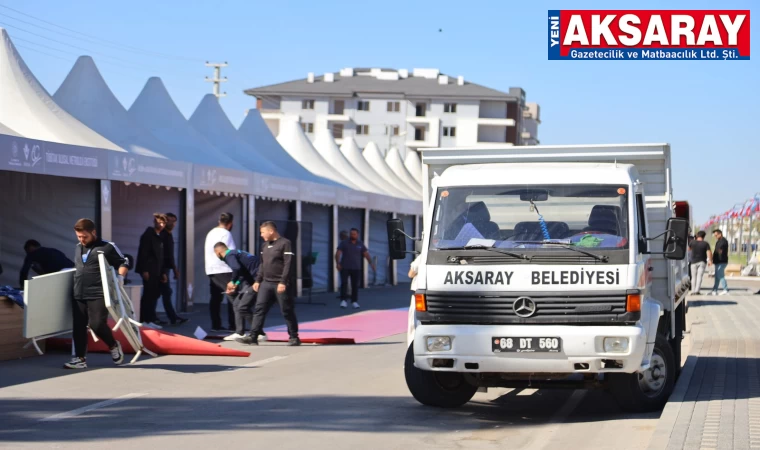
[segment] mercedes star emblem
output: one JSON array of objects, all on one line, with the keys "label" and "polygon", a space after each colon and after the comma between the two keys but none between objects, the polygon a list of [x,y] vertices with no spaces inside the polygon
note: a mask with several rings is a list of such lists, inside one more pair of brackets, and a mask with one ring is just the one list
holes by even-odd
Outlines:
[{"label": "mercedes star emblem", "polygon": [[527,297],[519,297],[513,304],[513,308],[516,315],[523,318],[527,318],[533,316],[537,311],[536,304],[531,298]]}]

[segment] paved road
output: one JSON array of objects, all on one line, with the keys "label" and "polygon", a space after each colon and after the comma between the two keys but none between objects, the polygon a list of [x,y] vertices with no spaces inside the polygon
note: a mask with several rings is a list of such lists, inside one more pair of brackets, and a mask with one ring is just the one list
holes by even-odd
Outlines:
[{"label": "paved road", "polygon": [[658,424],[659,414],[629,415],[621,412],[607,393],[595,391],[561,391],[493,389],[477,395],[471,403],[458,410],[429,409],[416,403],[407,391],[403,377],[404,335],[397,335],[366,344],[351,346],[303,346],[295,349],[271,342],[254,349],[250,358],[168,356],[143,360],[134,366],[112,367],[106,355],[90,355],[91,370],[73,373],[57,369],[65,355],[60,354],[0,364],[0,448],[150,448],[214,448],[341,449],[478,448],[547,449],[551,448],[638,449],[646,448]]}]

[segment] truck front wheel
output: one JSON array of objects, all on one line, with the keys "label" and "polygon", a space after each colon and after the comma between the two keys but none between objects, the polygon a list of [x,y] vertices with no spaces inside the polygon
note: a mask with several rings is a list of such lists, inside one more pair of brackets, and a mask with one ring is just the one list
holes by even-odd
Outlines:
[{"label": "truck front wheel", "polygon": [[404,369],[406,382],[409,389],[414,398],[423,405],[446,408],[454,408],[466,404],[476,393],[478,387],[467,382],[462,374],[453,372],[424,371],[414,366],[413,343],[408,349],[405,360]]},{"label": "truck front wheel", "polygon": [[643,372],[637,372],[632,374],[612,373],[608,375],[609,379],[611,392],[622,409],[632,412],[649,412],[661,410],[665,405],[674,387],[676,376],[676,363],[672,349],[668,341],[665,337],[658,335],[651,359],[650,368]]}]

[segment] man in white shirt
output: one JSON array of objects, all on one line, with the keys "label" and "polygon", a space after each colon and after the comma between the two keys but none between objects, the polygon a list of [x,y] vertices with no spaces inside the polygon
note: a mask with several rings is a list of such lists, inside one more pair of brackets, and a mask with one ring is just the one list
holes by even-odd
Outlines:
[{"label": "man in white shirt", "polygon": [[221,307],[228,284],[231,280],[232,270],[227,264],[218,257],[214,250],[214,246],[219,242],[224,243],[231,251],[236,249],[234,239],[231,233],[233,226],[233,213],[225,212],[220,215],[218,225],[207,234],[204,246],[205,270],[210,282],[210,300],[209,305],[211,321],[211,331],[217,332],[222,331],[235,330],[234,310],[230,300],[228,300],[228,312],[229,328],[223,328],[221,314]]}]

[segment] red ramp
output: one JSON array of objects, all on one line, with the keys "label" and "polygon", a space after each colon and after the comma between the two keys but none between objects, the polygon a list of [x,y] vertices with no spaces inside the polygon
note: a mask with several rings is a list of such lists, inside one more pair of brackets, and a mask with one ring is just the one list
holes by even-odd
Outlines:
[{"label": "red ramp", "polygon": [[[299,335],[302,342],[306,343],[329,344],[353,344],[366,342],[397,334],[407,333],[408,308],[392,310],[370,311],[318,321],[299,324]],[[269,341],[278,342],[284,342],[288,340],[287,327],[284,325],[265,329]]]}]

